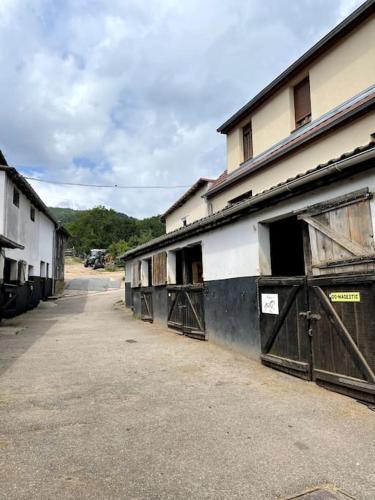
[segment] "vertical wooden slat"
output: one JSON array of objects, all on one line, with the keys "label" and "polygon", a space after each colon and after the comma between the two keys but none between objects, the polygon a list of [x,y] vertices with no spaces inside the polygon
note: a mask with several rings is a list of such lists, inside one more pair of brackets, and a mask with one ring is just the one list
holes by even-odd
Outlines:
[{"label": "vertical wooden slat", "polygon": [[155,254],[152,258],[152,266],[153,284],[154,286],[165,285],[167,281],[167,252],[162,252]]}]

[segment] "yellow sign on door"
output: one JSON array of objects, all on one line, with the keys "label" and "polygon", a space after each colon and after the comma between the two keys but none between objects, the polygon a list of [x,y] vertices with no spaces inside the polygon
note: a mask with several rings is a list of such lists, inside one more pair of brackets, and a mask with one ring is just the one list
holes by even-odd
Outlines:
[{"label": "yellow sign on door", "polygon": [[329,294],[329,296],[332,302],[360,302],[361,300],[360,296],[360,292],[333,292]]}]

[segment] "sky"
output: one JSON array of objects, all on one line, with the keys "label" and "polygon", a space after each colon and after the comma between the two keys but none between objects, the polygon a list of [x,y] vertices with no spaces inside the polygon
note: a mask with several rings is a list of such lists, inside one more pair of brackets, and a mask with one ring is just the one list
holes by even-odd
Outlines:
[{"label": "sky", "polygon": [[[146,186],[154,185],[189,186],[200,177],[217,177],[225,168],[225,136],[215,132],[221,124],[360,4],[360,0],[49,0],[0,0],[0,89],[2,100],[0,111],[0,147],[8,162],[26,176],[55,181],[92,184]],[[31,181],[32,185],[47,205],[82,209],[103,205],[139,218],[163,213],[186,188],[156,189],[107,189],[64,186]]]}]

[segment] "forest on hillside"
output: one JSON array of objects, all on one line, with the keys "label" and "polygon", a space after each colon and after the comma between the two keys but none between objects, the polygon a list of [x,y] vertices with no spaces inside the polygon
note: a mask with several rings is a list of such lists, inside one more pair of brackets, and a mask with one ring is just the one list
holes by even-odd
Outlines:
[{"label": "forest on hillside", "polygon": [[86,210],[74,210],[69,208],[51,207],[49,209],[56,219],[61,222],[71,235],[69,243],[69,247],[73,247],[79,254],[87,254],[91,248],[107,248],[115,258],[126,251],[165,233],[165,229],[164,225],[157,216],[142,219],[138,219],[102,206],[99,206],[92,209]]}]

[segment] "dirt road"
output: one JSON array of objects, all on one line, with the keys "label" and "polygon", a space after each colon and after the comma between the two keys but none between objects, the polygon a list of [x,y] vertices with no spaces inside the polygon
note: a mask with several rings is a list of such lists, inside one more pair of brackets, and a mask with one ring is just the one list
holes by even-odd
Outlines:
[{"label": "dirt road", "polygon": [[69,297],[46,303],[12,322],[21,331],[17,334],[0,334],[0,499],[33,499],[268,499],[283,498],[322,484],[336,485],[357,499],[375,499],[375,469],[374,465],[375,413],[355,401],[266,368],[259,364],[208,343],[185,338],[163,328],[137,321],[117,303],[123,296],[123,288],[105,292]]}]

